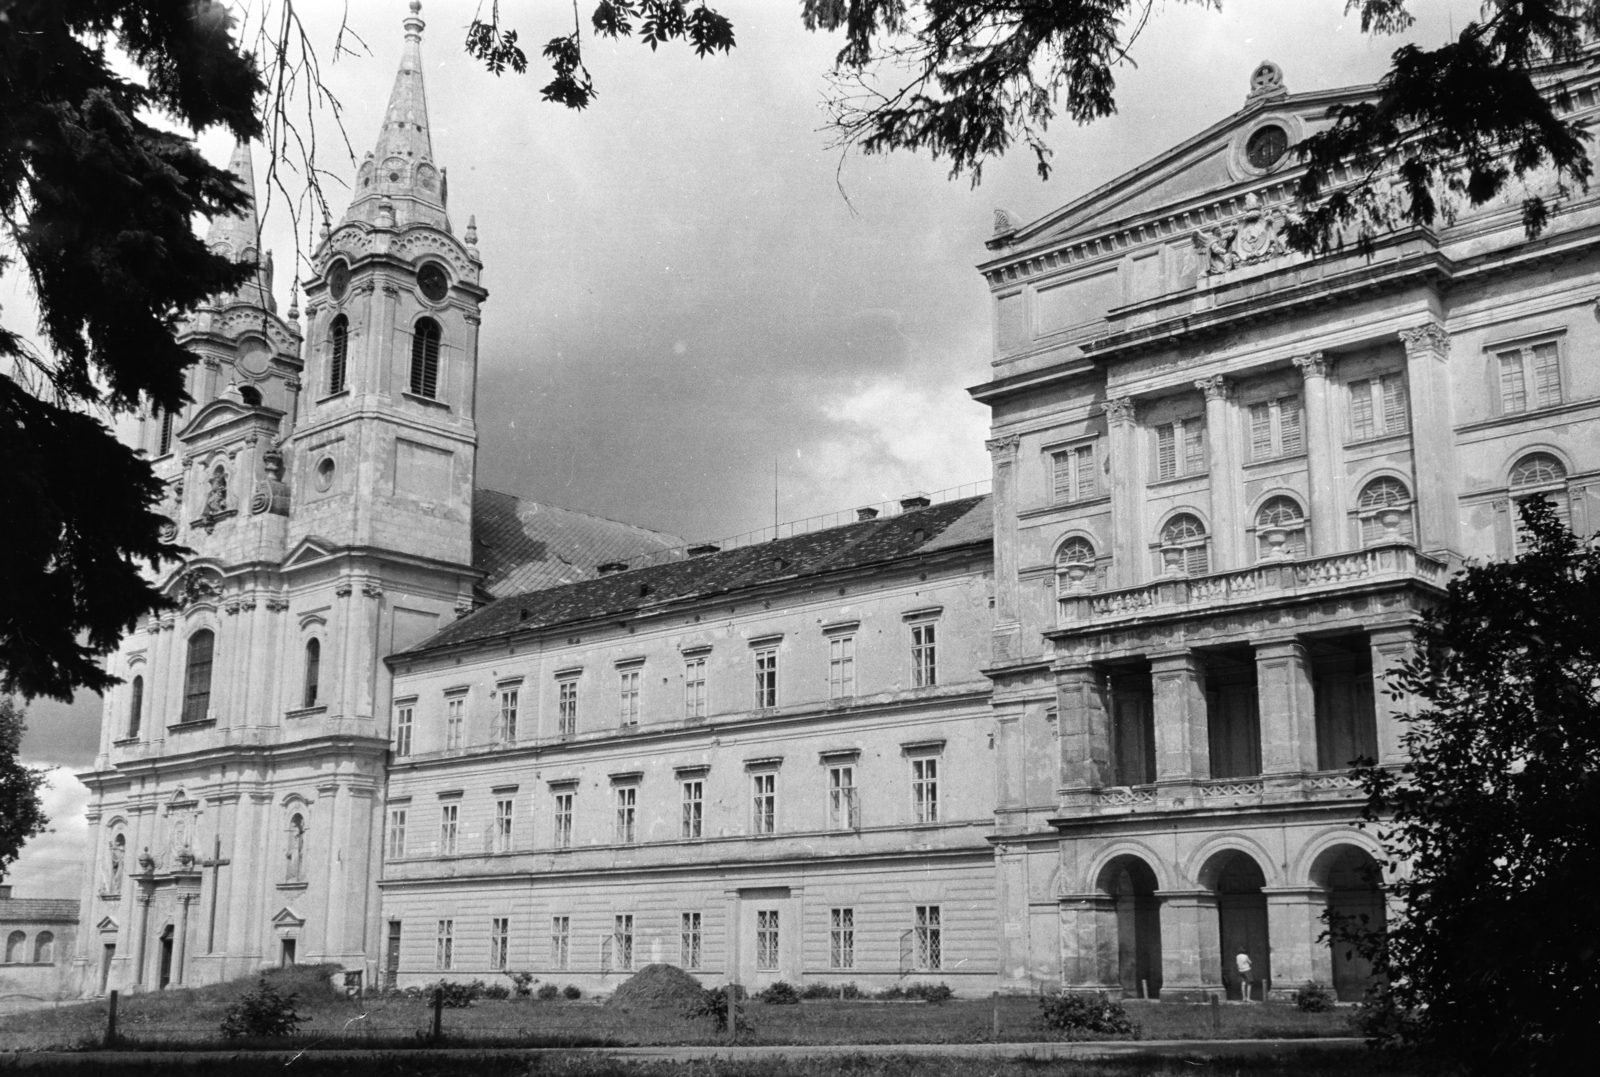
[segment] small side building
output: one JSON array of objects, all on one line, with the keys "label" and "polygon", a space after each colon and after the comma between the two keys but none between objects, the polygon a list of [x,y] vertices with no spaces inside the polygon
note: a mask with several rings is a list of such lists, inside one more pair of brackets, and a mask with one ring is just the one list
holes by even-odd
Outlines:
[{"label": "small side building", "polygon": [[71,899],[30,899],[13,897],[11,885],[0,885],[0,1013],[23,1009],[69,997],[67,973],[78,927],[78,903]]}]

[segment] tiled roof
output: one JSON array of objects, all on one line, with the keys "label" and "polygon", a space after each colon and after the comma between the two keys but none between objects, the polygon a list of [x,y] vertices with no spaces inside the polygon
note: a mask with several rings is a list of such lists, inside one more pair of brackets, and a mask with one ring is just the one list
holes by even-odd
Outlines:
[{"label": "tiled roof", "polygon": [[797,579],[891,562],[916,555],[991,542],[992,516],[989,496],[961,499],[890,516],[607,575],[503,598],[452,624],[407,653],[411,654],[503,635],[516,630],[535,629],[613,615],[638,613],[663,604],[790,579]]},{"label": "tiled roof", "polygon": [[77,922],[79,914],[79,903],[70,899],[40,899],[0,898],[0,924],[35,922]]},{"label": "tiled roof", "polygon": [[685,540],[672,535],[519,498],[482,488],[475,490],[473,509],[474,566],[488,573],[482,585],[491,597],[498,598],[595,577],[597,565],[681,547]]}]

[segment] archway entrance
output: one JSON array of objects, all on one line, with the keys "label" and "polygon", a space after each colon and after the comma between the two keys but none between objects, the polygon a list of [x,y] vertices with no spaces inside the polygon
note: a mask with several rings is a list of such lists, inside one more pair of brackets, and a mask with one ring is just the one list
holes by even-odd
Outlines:
[{"label": "archway entrance", "polygon": [[[1221,974],[1228,998],[1263,1000],[1271,977],[1267,906],[1264,874],[1255,860],[1244,852],[1232,851],[1218,854],[1210,860],[1202,874],[1202,883],[1217,894]],[[1240,974],[1238,956],[1241,952],[1249,958],[1248,995],[1244,976]]]},{"label": "archway entrance", "polygon": [[1381,935],[1385,930],[1386,915],[1379,863],[1364,849],[1350,844],[1329,849],[1319,857],[1312,871],[1313,882],[1324,888],[1327,894],[1329,941],[1332,953],[1332,976],[1334,989],[1340,1001],[1360,1001],[1373,980],[1371,964],[1360,952],[1355,940],[1340,935],[1339,931]]},{"label": "archway entrance", "polygon": [[174,928],[169,924],[163,930],[160,937],[160,963],[158,987],[163,990],[170,983],[172,965],[174,938]]},{"label": "archway entrance", "polygon": [[1117,959],[1117,977],[1126,998],[1159,998],[1162,983],[1162,963],[1159,900],[1156,896],[1157,880],[1153,870],[1135,855],[1115,858],[1102,872],[1098,883],[1099,889],[1114,898]]}]

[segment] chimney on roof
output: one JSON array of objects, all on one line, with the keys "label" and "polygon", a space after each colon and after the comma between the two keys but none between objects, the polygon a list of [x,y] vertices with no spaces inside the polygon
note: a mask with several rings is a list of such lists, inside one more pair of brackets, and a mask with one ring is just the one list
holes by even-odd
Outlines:
[{"label": "chimney on roof", "polygon": [[930,499],[924,494],[919,492],[906,495],[900,501],[901,511],[908,511],[928,507],[931,503]]},{"label": "chimney on roof", "polygon": [[12,898],[12,886],[9,884],[0,884],[0,900]]},{"label": "chimney on roof", "polygon": [[720,548],[717,544],[711,543],[704,544],[692,545],[687,548],[687,552],[690,557],[697,557],[720,552]]},{"label": "chimney on roof", "polygon": [[875,519],[879,514],[879,510],[874,507],[863,507],[857,509],[857,521],[867,521]]},{"label": "chimney on roof", "polygon": [[624,571],[628,569],[628,562],[624,561],[615,561],[598,564],[597,569],[599,574],[604,575]]}]

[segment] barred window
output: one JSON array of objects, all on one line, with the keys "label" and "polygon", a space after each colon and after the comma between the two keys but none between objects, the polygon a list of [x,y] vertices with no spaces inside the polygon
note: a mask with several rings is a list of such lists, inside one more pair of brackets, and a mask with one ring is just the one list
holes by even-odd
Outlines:
[{"label": "barred window", "polygon": [[917,905],[915,909],[915,956],[917,968],[924,970],[939,970],[942,966],[942,942],[941,907],[937,905]]},{"label": "barred window", "polygon": [[853,907],[839,907],[830,909],[829,968],[837,970],[847,970],[854,968],[854,936]]},{"label": "barred window", "polygon": [[683,912],[681,916],[680,963],[683,968],[690,970],[697,970],[701,967],[702,949],[702,914],[698,912]]},{"label": "barred window", "polygon": [[779,910],[757,910],[757,968],[761,970],[776,970],[779,966]]}]

